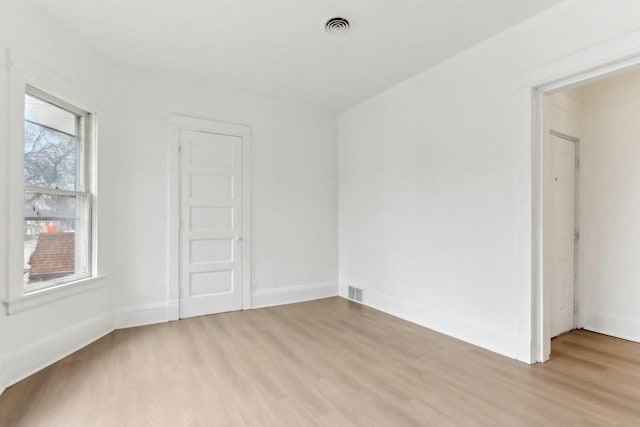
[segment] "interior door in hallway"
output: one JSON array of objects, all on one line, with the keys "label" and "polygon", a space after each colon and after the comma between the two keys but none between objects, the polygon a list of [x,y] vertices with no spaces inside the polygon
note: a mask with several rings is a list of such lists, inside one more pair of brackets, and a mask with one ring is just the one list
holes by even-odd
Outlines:
[{"label": "interior door in hallway", "polygon": [[547,176],[550,195],[550,205],[548,211],[549,218],[545,223],[550,227],[549,232],[548,250],[550,251],[548,262],[551,296],[550,330],[551,338],[575,328],[575,270],[574,266],[575,248],[575,220],[576,160],[575,142],[552,133],[549,138],[551,155],[549,172]]},{"label": "interior door in hallway", "polygon": [[242,309],[242,166],[242,137],[180,129],[180,318],[238,310]]}]

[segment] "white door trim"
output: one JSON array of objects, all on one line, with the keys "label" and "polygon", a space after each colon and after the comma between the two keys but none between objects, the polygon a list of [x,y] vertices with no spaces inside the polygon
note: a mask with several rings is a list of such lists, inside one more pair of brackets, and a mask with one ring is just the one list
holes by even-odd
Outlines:
[{"label": "white door trim", "polygon": [[[180,296],[179,276],[180,236],[179,218],[180,206],[180,172],[179,133],[180,129],[209,132],[240,137],[242,138],[243,157],[242,164],[242,220],[243,239],[242,250],[242,310],[251,309],[251,130],[249,126],[192,117],[179,115],[169,115],[169,143],[168,168],[169,172],[168,195],[169,204],[168,208],[169,222],[168,226],[169,244],[167,258],[168,280],[167,299],[171,302],[179,302]],[[175,313],[169,321],[179,319],[179,313]]]},{"label": "white door trim", "polygon": [[[544,177],[543,164],[543,153],[545,130],[543,119],[543,99],[544,95],[570,88],[587,82],[632,69],[640,66],[640,51],[636,45],[640,32],[634,32],[592,47],[536,68],[523,72],[520,88],[527,93],[529,115],[527,119],[530,126],[524,127],[530,132],[531,150],[531,167],[529,176],[531,180],[531,259],[531,286],[529,295],[522,294],[521,301],[530,300],[529,323],[531,330],[529,346],[531,362],[544,362],[549,359],[551,342],[548,314],[549,313],[548,300],[545,296],[549,292],[543,280],[543,266],[545,257],[543,251],[543,204],[542,181]],[[527,336],[520,331],[519,335],[523,340]]]}]

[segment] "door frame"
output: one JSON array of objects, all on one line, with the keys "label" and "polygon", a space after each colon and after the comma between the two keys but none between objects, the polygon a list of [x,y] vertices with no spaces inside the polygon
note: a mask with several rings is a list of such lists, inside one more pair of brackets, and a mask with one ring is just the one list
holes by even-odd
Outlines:
[{"label": "door frame", "polygon": [[170,305],[178,307],[169,320],[176,320],[180,318],[179,308],[180,304],[180,159],[180,130],[207,132],[233,136],[242,138],[242,253],[242,310],[251,309],[251,273],[252,269],[251,256],[251,149],[251,126],[172,114],[169,118],[168,168],[169,172],[168,193],[168,233],[169,241],[167,259],[168,278],[167,297]]},{"label": "door frame", "polygon": [[[631,70],[640,68],[640,51],[635,47],[633,53],[624,53],[607,51],[607,46],[604,44],[593,49],[597,51],[602,50],[614,56],[608,59],[585,65],[581,68],[559,73],[557,68],[564,68],[565,64],[549,64],[533,70],[522,76],[524,81],[521,87],[529,92],[531,133],[531,242],[531,343],[531,362],[545,362],[550,359],[551,340],[549,323],[548,284],[544,280],[544,225],[543,221],[544,203],[543,185],[544,173],[543,167],[545,142],[545,132],[549,130],[544,120],[544,95],[555,93]],[[577,275],[581,273],[577,265]]]}]

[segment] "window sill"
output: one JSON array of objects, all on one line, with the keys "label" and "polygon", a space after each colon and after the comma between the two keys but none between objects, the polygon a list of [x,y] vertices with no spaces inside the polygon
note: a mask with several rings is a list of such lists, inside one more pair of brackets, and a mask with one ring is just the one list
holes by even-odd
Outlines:
[{"label": "window sill", "polygon": [[104,286],[105,282],[106,276],[94,276],[50,287],[24,294],[12,300],[3,302],[7,315],[11,315],[37,307],[58,300],[99,288]]}]

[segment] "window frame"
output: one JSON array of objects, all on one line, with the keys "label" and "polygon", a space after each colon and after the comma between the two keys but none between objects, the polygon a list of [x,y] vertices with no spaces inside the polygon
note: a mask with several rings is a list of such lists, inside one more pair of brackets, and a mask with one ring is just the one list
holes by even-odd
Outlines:
[{"label": "window frame", "polygon": [[[93,137],[93,114],[34,86],[26,82],[24,94],[35,98],[67,111],[81,118],[81,125],[78,130],[81,134],[79,145],[80,153],[77,157],[79,173],[78,177],[80,181],[79,189],[73,190],[68,190],[27,185],[23,180],[23,194],[34,193],[55,196],[65,196],[83,198],[86,206],[78,209],[78,223],[82,228],[82,236],[83,244],[79,246],[76,236],[75,248],[77,261],[79,254],[76,250],[81,246],[83,250],[82,256],[83,262],[86,266],[86,271],[78,272],[61,278],[48,280],[32,285],[23,284],[23,294],[26,295],[85,280],[94,277],[94,265],[92,253],[95,231],[93,227],[93,196],[91,179],[93,164],[92,159]],[[24,155],[24,137],[23,139],[23,157]],[[22,221],[26,221],[24,215]]]},{"label": "window frame", "polygon": [[[59,307],[71,298],[83,298],[76,301],[90,301],[89,296],[108,295],[110,281],[104,256],[109,238],[102,226],[102,217],[109,214],[101,200],[102,179],[100,145],[103,137],[110,138],[110,133],[102,125],[110,123],[109,104],[103,103],[107,96],[100,97],[86,81],[71,78],[45,66],[40,62],[16,49],[0,50],[0,58],[6,65],[7,86],[0,85],[0,96],[6,100],[6,104],[0,102],[0,110],[8,113],[0,116],[0,122],[6,130],[0,137],[0,180],[7,184],[0,186],[0,229],[6,232],[6,239],[0,247],[0,291],[1,304],[5,315],[10,316],[29,311],[36,310],[48,305]],[[92,218],[91,277],[25,294],[23,241],[24,237],[24,134],[25,90],[27,83],[71,104],[91,113],[90,135],[92,143],[87,155],[90,162],[90,190],[92,194]]]}]

